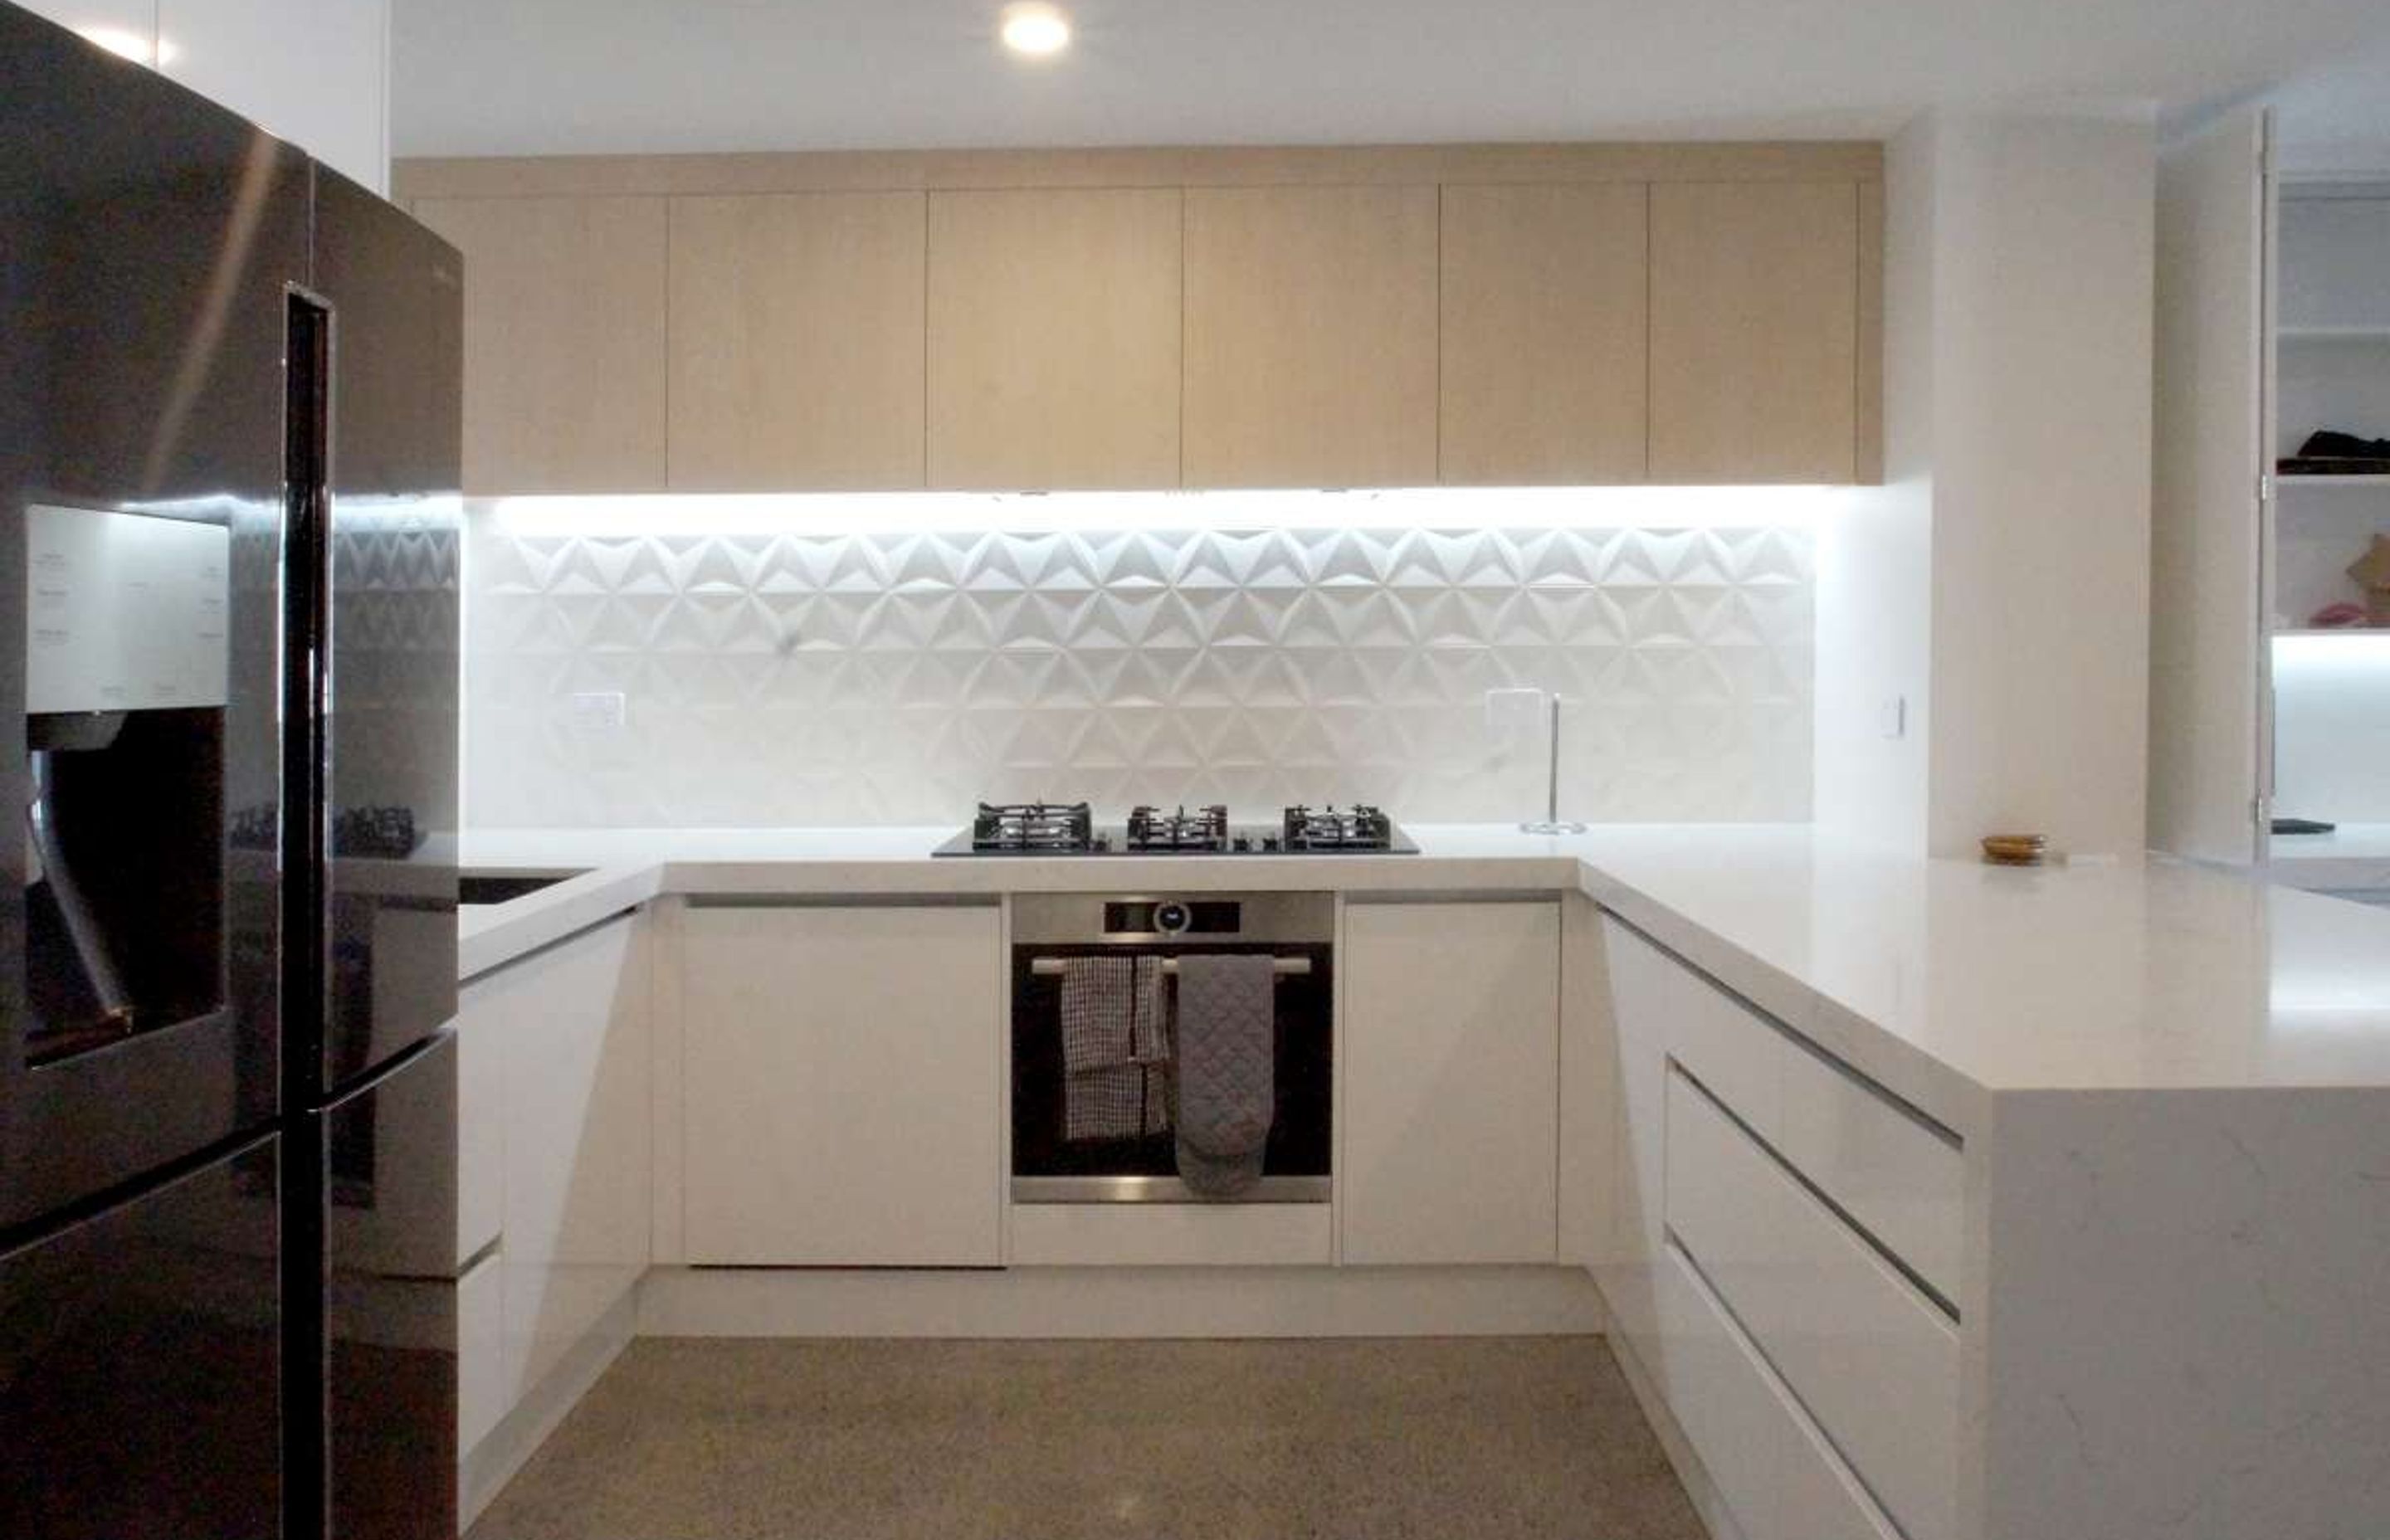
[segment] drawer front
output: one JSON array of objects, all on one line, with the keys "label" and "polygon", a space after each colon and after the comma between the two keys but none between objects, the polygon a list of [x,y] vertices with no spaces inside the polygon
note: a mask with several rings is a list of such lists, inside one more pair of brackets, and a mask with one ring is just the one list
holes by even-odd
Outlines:
[{"label": "drawer front", "polygon": [[1672,1412],[1747,1540],[1902,1540],[1901,1536],[1690,1263],[1686,1253],[1673,1244],[1665,1248],[1656,1274],[1667,1362],[1660,1378]]},{"label": "drawer front", "polygon": [[1665,1036],[1668,1056],[1682,1065],[1742,1121],[1772,1137],[1781,1122],[1781,1082],[1784,1061],[1791,1047],[1778,1029],[1740,1002],[1674,959],[1666,959],[1677,996]]},{"label": "drawer front", "polygon": [[1964,1161],[1957,1142],[1636,933],[1614,923],[1608,927],[1613,971],[1630,982],[1620,994],[1622,1014],[1628,1000],[1653,1020],[1667,1058],[1684,1067],[1707,1091],[1948,1303],[1959,1298],[1964,1193]]},{"label": "drawer front", "polygon": [[1759,1359],[1748,1348],[1677,1248],[1664,1244],[1653,1268],[1658,1360],[1650,1369],[1672,1413],[1747,1540],[1797,1540],[1779,1523],[1783,1421]]},{"label": "drawer front", "polygon": [[456,1260],[461,1266],[498,1239],[503,1225],[505,1187],[505,1106],[503,1084],[504,1062],[497,1040],[505,1026],[479,1006],[479,986],[468,986],[461,995],[457,1031],[457,1136],[458,1226]]},{"label": "drawer front", "polygon": [[1946,1540],[1954,1530],[1959,1338],[1948,1320],[1838,1217],[1801,1187],[1693,1083],[1673,1072],[1668,1085],[1665,1215],[1669,1230],[1792,1393],[1912,1540]]},{"label": "drawer front", "polygon": [[469,1454],[509,1411],[504,1357],[502,1257],[493,1252],[462,1276],[456,1286],[458,1328],[457,1415],[457,1446],[460,1456]]},{"label": "drawer front", "polygon": [[1964,1159],[1956,1144],[1834,1064],[1788,1040],[1782,1047],[1781,1126],[1774,1146],[1784,1158],[1948,1303],[1960,1298],[1964,1194]]}]

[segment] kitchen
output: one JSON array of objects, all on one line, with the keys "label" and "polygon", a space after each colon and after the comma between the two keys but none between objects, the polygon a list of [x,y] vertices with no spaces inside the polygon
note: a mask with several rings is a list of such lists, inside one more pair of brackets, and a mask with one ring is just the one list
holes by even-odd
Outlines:
[{"label": "kitchen", "polygon": [[[2309,435],[2390,436],[2367,370],[2387,40],[2363,7],[2313,0],[2305,21],[2134,6],[2107,32],[2053,12],[1986,47],[1959,6],[1930,7],[1895,68],[1866,16],[1619,19],[1540,4],[1418,14],[1397,47],[1378,7],[821,6],[708,16],[608,5],[73,6],[5,11],[11,208],[47,211],[72,163],[167,166],[202,142],[221,200],[117,199],[101,233],[167,233],[214,265],[84,237],[9,272],[55,403],[8,428],[29,570],[25,856],[0,1215],[0,1403],[46,1457],[0,1481],[11,1534],[1214,1533],[1953,1536],[2358,1534],[2389,1518],[2377,1319],[2390,1136],[2390,929],[2364,849],[2376,700],[2361,619],[2371,486],[2352,461],[2281,493]],[[167,661],[69,579],[121,561],[146,596],[197,575],[190,646]],[[231,1340],[213,1395],[101,1371],[105,1344],[199,1329]],[[123,711],[102,671],[137,654],[151,699]],[[225,285],[272,323],[199,330]],[[2345,821],[2327,861],[2273,815]],[[211,411],[173,405],[186,335]]]}]

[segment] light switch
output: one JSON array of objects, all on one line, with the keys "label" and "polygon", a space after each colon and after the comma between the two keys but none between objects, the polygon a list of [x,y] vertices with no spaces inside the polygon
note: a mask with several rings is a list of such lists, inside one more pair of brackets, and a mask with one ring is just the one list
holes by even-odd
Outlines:
[{"label": "light switch", "polygon": [[1880,709],[1880,735],[1886,740],[1899,740],[1906,737],[1908,712],[1905,696],[1895,695],[1885,699]]}]

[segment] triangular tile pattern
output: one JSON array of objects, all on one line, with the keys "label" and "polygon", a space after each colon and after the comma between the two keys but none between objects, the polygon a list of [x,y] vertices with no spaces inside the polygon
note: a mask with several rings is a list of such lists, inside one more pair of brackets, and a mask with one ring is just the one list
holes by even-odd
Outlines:
[{"label": "triangular tile pattern", "polygon": [[[1112,815],[1136,802],[1224,802],[1251,815],[1293,802],[1377,800],[1413,822],[1500,820],[1540,813],[1545,763],[1541,734],[1504,739],[1486,729],[1484,691],[1530,685],[1567,696],[1562,813],[1600,820],[1761,820],[1805,818],[1810,803],[1814,580],[1812,537],[1800,528],[1159,531],[1047,533],[751,533],[524,534],[475,514],[468,565],[468,800],[476,825],[812,825],[956,822],[976,798],[1086,798]],[[621,689],[630,698],[630,732],[593,740],[573,725],[571,695]]]}]

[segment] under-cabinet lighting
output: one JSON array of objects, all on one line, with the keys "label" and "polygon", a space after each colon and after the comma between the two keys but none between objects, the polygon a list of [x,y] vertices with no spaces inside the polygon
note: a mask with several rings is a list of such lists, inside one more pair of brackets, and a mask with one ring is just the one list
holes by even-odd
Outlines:
[{"label": "under-cabinet lighting", "polygon": [[1015,533],[1102,533],[1150,530],[1398,529],[1812,528],[1854,496],[1851,489],[1826,487],[1645,487],[1410,489],[1356,492],[1284,491],[1012,494],[927,493],[768,494],[546,495],[506,497],[475,504],[490,511],[499,528],[522,535],[610,535],[689,533],[961,533],[980,530]]},{"label": "under-cabinet lighting", "polygon": [[2383,670],[2390,668],[2390,628],[2354,627],[2339,630],[2319,630],[2277,635],[2270,638],[2276,667],[2324,674],[2345,671],[2358,672],[2378,677]]}]

